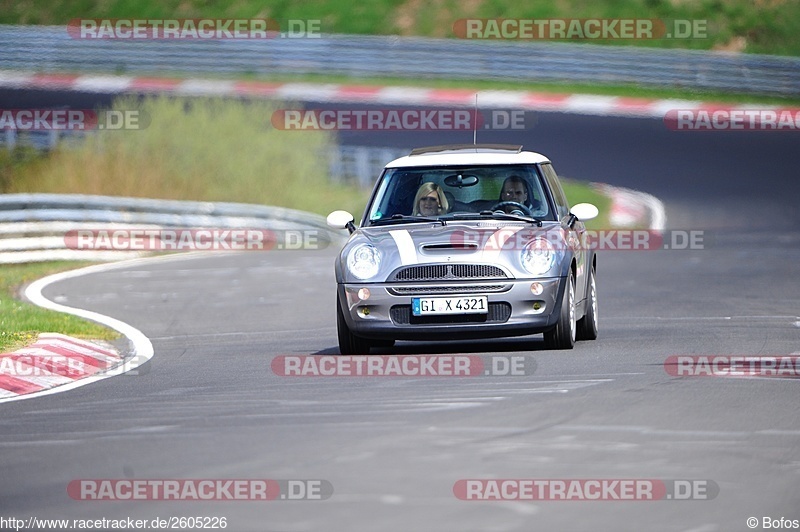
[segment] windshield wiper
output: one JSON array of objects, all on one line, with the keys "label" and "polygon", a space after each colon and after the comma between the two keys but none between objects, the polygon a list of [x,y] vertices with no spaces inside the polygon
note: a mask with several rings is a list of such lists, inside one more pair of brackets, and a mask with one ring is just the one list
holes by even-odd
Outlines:
[{"label": "windshield wiper", "polygon": [[540,227],[542,226],[543,222],[539,219],[522,215],[510,214],[498,211],[493,211],[485,210],[478,213],[454,213],[450,215],[456,219],[479,219],[489,217],[499,219],[513,220],[531,223],[535,224]]},{"label": "windshield wiper", "polygon": [[447,223],[442,219],[433,217],[413,216],[398,214],[396,214],[388,218],[383,218],[370,221],[370,225],[382,225],[386,223],[415,223],[426,222],[441,223],[444,227]]},{"label": "windshield wiper", "polygon": [[480,214],[482,216],[491,216],[492,218],[509,219],[533,223],[540,227],[542,226],[542,220],[529,216],[512,214],[499,211],[481,211]]}]

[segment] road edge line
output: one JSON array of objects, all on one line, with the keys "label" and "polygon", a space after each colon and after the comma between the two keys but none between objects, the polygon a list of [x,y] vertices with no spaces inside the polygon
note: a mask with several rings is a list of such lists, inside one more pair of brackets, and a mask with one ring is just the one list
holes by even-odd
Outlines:
[{"label": "road edge line", "polygon": [[[36,392],[0,399],[0,404],[63,392],[129,372],[151,360],[154,354],[154,350],[151,342],[143,333],[134,327],[120,320],[96,312],[58,304],[44,297],[42,291],[51,284],[64,280],[94,273],[107,271],[127,266],[147,259],[133,259],[128,261],[95,265],[50,275],[37,280],[28,285],[24,291],[25,298],[33,304],[43,308],[72,315],[95,322],[115,330],[127,338],[133,346],[133,356],[126,358],[123,363],[108,370],[62,385]],[[174,258],[172,257],[152,257],[156,258]]]}]

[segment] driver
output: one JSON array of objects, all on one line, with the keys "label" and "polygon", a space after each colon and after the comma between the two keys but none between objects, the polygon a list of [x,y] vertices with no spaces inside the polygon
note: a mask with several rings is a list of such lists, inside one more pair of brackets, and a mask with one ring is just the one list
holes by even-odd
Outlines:
[{"label": "driver", "polygon": [[448,212],[449,208],[449,203],[446,195],[442,188],[437,184],[432,182],[426,182],[421,185],[415,197],[414,202],[413,216],[436,216]]},{"label": "driver", "polygon": [[[534,206],[529,201],[528,187],[526,182],[522,177],[515,175],[511,175],[504,181],[500,196],[500,202],[516,202],[533,210]],[[502,209],[507,213],[511,213],[515,211],[519,211],[519,208],[512,205],[507,205]]]}]

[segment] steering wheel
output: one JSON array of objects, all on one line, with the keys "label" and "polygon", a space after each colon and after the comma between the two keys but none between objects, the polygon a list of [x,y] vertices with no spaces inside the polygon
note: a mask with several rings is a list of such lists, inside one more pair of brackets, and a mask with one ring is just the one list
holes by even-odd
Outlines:
[{"label": "steering wheel", "polygon": [[494,205],[491,209],[493,211],[500,210],[504,210],[505,208],[510,206],[516,208],[513,210],[520,210],[525,216],[534,217],[530,208],[520,203],[513,201],[501,201]]}]

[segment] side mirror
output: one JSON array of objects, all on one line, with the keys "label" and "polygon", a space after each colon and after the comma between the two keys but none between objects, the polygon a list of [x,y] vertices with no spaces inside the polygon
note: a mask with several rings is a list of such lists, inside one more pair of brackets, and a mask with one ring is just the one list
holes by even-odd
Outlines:
[{"label": "side mirror", "polygon": [[598,209],[595,205],[588,203],[579,203],[571,208],[571,213],[581,221],[585,221],[593,219],[597,217],[599,213]]},{"label": "side mirror", "polygon": [[354,218],[348,211],[338,210],[329,214],[326,219],[327,225],[332,228],[337,229],[347,229],[351,233],[355,232]]}]

